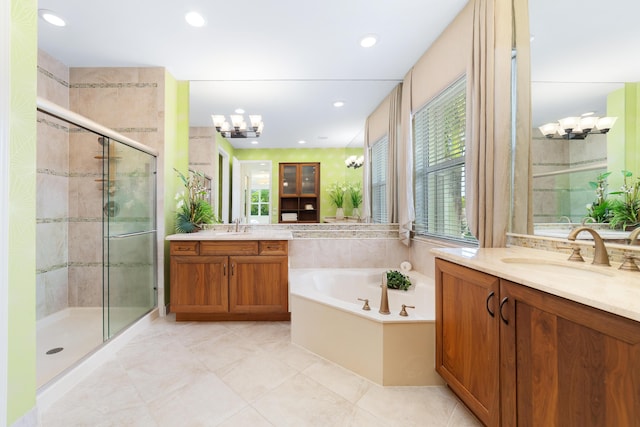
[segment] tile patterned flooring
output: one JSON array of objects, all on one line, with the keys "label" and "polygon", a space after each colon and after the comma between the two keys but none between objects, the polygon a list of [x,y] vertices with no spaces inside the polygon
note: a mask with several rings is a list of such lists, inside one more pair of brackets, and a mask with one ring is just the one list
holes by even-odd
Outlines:
[{"label": "tile patterned flooring", "polygon": [[172,316],[156,320],[96,371],[39,415],[39,425],[43,427],[69,426],[216,426],[225,427],[322,426],[381,427],[441,426],[452,427],[481,425],[447,387],[382,387],[292,344],[289,322],[176,322]]}]

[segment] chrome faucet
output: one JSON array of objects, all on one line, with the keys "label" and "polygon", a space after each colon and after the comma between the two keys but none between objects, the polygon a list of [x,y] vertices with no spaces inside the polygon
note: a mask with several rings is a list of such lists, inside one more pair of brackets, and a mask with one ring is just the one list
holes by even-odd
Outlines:
[{"label": "chrome faucet", "polygon": [[236,234],[238,231],[239,233],[240,218],[236,218],[234,221],[235,229]]},{"label": "chrome faucet", "polygon": [[608,253],[603,240],[601,236],[593,229],[585,226],[581,226],[573,229],[566,238],[571,241],[575,241],[579,233],[583,231],[587,231],[593,236],[595,249],[592,264],[597,265],[610,266]]}]

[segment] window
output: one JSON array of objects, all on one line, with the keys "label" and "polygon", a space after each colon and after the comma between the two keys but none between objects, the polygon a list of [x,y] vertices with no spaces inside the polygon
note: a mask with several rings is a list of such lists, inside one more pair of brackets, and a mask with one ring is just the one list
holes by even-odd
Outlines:
[{"label": "window", "polygon": [[253,189],[251,192],[251,216],[262,216],[269,217],[269,197],[270,191],[267,189]]},{"label": "window", "polygon": [[416,211],[415,230],[416,234],[466,241],[475,241],[467,226],[465,215],[465,137],[466,115],[466,79],[463,77],[439,94],[414,115],[413,122],[415,174],[415,207]]},{"label": "window", "polygon": [[371,150],[371,186],[372,190],[371,194],[372,214],[372,219],[374,223],[388,223],[386,196],[387,173],[388,153],[388,136],[385,136],[372,145]]}]

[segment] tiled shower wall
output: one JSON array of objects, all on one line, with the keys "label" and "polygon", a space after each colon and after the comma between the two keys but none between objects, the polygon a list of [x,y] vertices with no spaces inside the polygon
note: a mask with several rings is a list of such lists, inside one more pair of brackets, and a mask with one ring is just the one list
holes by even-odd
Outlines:
[{"label": "tiled shower wall", "polygon": [[[538,177],[533,179],[534,223],[560,222],[560,217],[566,215],[578,223],[586,214],[586,204],[592,202],[595,197],[595,193],[589,186],[588,181],[594,181],[599,172],[595,170],[585,172]],[[547,139],[542,136],[536,128],[534,134],[532,154],[533,174],[573,168],[583,167],[606,162],[607,154],[606,135],[596,134],[591,135],[584,140]]]},{"label": "tiled shower wall", "polygon": [[[37,256],[37,318],[39,319],[68,307],[93,307],[102,305],[102,181],[102,160],[97,158],[103,154],[97,136],[38,113]],[[38,69],[38,95],[114,130],[119,133],[159,151],[158,166],[162,165],[164,138],[164,102],[165,70],[160,68],[69,68],[45,52],[40,50]],[[162,174],[158,174],[158,188],[162,188]],[[162,206],[162,191],[158,191],[158,204]]]},{"label": "tiled shower wall", "polygon": [[[69,298],[68,275],[69,277],[68,240],[69,206],[69,129],[68,124],[39,112],[37,118],[37,151],[36,250],[36,314],[39,319],[68,307]],[[44,52],[40,51],[38,59],[38,95],[68,109],[69,102],[69,71],[67,67]]]}]

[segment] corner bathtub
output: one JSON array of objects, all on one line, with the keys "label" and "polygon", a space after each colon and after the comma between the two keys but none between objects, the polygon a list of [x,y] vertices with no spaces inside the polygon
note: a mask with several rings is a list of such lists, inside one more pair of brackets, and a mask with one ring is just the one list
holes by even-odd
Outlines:
[{"label": "corner bathtub", "polygon": [[[291,269],[289,275],[290,293],[291,329],[292,342],[381,385],[440,385],[445,383],[435,371],[435,291],[433,279],[413,271],[407,273],[413,285],[406,291],[388,289],[390,315],[383,315],[378,312],[380,303],[382,274],[389,269],[348,269]],[[408,317],[399,316],[402,304],[413,305],[416,309],[407,309]],[[370,311],[362,310],[363,303],[357,299],[369,299]]]}]

